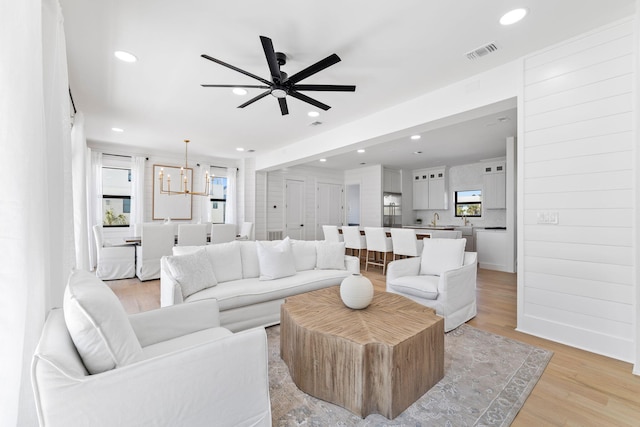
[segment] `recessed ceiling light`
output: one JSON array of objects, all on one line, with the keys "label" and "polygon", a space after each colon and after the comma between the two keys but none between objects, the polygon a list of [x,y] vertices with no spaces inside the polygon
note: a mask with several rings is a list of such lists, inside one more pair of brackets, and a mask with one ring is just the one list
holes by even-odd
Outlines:
[{"label": "recessed ceiling light", "polygon": [[245,151],[245,149],[241,147],[237,147],[236,150],[237,151],[241,152]]},{"label": "recessed ceiling light", "polygon": [[365,153],[365,149],[359,149],[358,148],[357,153]]},{"label": "recessed ceiling light", "polygon": [[322,158],[318,160],[321,162],[325,162],[328,160],[324,158]]},{"label": "recessed ceiling light", "polygon": [[116,127],[112,127],[111,130],[115,132],[119,132],[120,133],[125,131],[121,128]]},{"label": "recessed ceiling light", "polygon": [[115,51],[114,53],[115,57],[121,60],[122,61],[132,63],[137,61],[137,57],[134,55],[128,52],[124,51]]},{"label": "recessed ceiling light", "polygon": [[523,8],[519,8],[510,11],[504,14],[500,19],[499,23],[506,26],[511,25],[518,22],[524,18],[527,14],[527,9]]},{"label": "recessed ceiling light", "polygon": [[246,90],[242,88],[233,88],[232,91],[235,94],[241,96],[245,95],[248,93],[247,90]]},{"label": "recessed ceiling light", "polygon": [[421,136],[419,135],[412,135],[411,138],[413,140],[417,140],[421,138]]},{"label": "recessed ceiling light", "polygon": [[308,116],[311,117],[317,117],[321,114],[319,112],[315,111],[310,111],[309,113],[308,111]]}]

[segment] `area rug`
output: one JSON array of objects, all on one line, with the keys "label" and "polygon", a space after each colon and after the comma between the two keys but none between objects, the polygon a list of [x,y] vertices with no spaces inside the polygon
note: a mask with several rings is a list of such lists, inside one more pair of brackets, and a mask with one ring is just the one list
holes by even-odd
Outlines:
[{"label": "area rug", "polygon": [[280,326],[267,328],[269,351],[269,376],[273,426],[433,426],[506,426],[510,425],[545,369],[552,356],[552,352],[514,340],[480,330],[464,324],[445,335],[445,375],[443,379],[392,421],[378,414],[372,414],[363,419],[341,407],[312,397],[299,390],[292,381],[287,367],[280,357]]}]

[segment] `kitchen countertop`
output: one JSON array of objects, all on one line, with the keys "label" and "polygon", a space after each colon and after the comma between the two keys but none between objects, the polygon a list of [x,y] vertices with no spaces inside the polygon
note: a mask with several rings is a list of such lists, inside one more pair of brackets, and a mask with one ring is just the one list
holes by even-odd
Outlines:
[{"label": "kitchen countertop", "polygon": [[448,225],[441,226],[437,226],[417,224],[412,224],[414,225],[404,225],[403,228],[423,229],[436,230],[455,230],[456,226]]}]

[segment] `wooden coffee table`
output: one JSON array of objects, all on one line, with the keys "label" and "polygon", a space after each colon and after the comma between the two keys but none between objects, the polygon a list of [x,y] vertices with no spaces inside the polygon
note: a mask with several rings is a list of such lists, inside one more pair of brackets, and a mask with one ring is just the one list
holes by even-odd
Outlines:
[{"label": "wooden coffee table", "polygon": [[370,306],[362,310],[353,310],[344,305],[339,294],[339,285],[287,298],[281,309],[281,356],[287,365],[294,383],[304,392],[318,398],[341,406],[364,418],[371,413],[378,413],[392,420],[425,393],[444,376],[444,319],[436,315],[433,309],[421,305],[400,295],[377,291]]}]

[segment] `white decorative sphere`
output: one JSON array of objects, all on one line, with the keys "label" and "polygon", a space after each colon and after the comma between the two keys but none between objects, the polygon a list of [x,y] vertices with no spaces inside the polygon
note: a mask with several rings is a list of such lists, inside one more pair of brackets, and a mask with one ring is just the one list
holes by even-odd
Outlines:
[{"label": "white decorative sphere", "polygon": [[371,303],[374,293],[374,289],[370,280],[360,274],[353,274],[343,280],[340,287],[340,295],[342,300],[347,307],[354,309],[364,309]]}]

